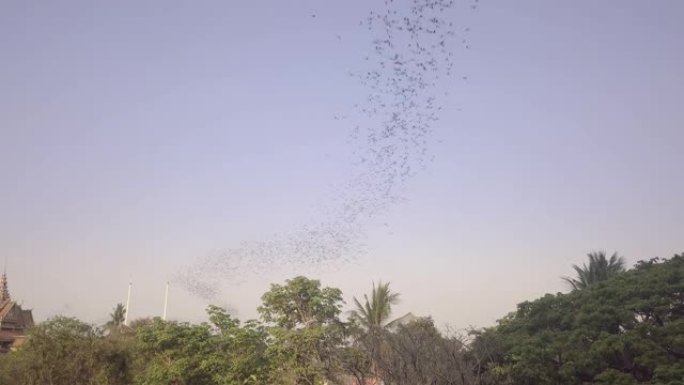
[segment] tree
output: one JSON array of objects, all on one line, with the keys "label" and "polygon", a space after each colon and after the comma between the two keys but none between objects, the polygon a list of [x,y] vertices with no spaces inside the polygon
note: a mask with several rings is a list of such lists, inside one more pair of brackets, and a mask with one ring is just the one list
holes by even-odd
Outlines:
[{"label": "tree", "polygon": [[[389,321],[393,305],[399,302],[399,294],[391,291],[388,284],[380,281],[376,287],[374,282],[370,296],[365,295],[363,304],[354,296],[355,309],[351,313],[351,320],[362,328],[356,334],[355,346],[351,347],[358,353],[347,356],[355,358],[348,363],[347,368],[358,378],[360,373],[365,370],[364,376],[379,376],[378,364],[381,347],[385,339],[384,333],[387,326],[392,325]],[[365,368],[359,364],[368,364]]]},{"label": "tree", "polygon": [[194,385],[217,384],[216,375],[227,371],[226,362],[221,352],[217,347],[217,338],[213,335],[208,324],[193,325],[179,322],[168,322],[157,318],[150,324],[142,326],[136,330],[136,383],[143,385]]},{"label": "tree", "polygon": [[120,328],[124,323],[126,315],[126,311],[125,307],[122,303],[118,303],[110,314],[110,320],[105,324],[105,328],[111,332],[112,331]]},{"label": "tree", "polygon": [[321,383],[334,377],[339,369],[339,353],[344,340],[345,325],[338,318],[343,304],[341,291],[337,288],[321,287],[320,281],[300,276],[286,281],[285,285],[275,284],[271,285],[271,289],[262,296],[263,303],[258,309],[262,318],[270,327],[271,341],[267,350],[267,355],[273,364],[270,377],[271,383],[312,385]]},{"label": "tree", "polygon": [[158,318],[142,323],[135,328],[136,346],[135,384],[142,385],[248,385],[268,385],[268,373],[269,367],[266,355],[267,341],[268,336],[263,326],[255,321],[248,321],[243,324],[220,307],[210,306],[207,311],[211,323],[193,324],[178,322],[164,321]]},{"label": "tree", "polygon": [[285,285],[272,284],[270,290],[262,295],[262,305],[257,309],[265,322],[275,323],[279,327],[289,330],[302,326],[306,326],[315,324],[322,325],[339,322],[338,318],[343,302],[341,289],[327,287],[322,288],[319,280],[311,280],[302,276],[287,280]]},{"label": "tree", "polygon": [[376,331],[385,327],[392,311],[392,305],[399,303],[399,294],[392,292],[389,288],[389,283],[384,284],[380,281],[377,286],[373,283],[370,300],[368,295],[364,295],[364,303],[362,304],[358,299],[354,297],[354,301],[356,309],[352,311],[352,318],[356,320],[363,327],[369,332]]},{"label": "tree", "polygon": [[27,342],[16,352],[8,355],[11,361],[9,365],[11,383],[30,385],[50,384],[55,385],[88,384],[131,384],[131,376],[128,365],[129,359],[128,353],[121,345],[107,341],[99,329],[75,319],[59,316],[35,326],[29,333]]},{"label": "tree", "polygon": [[537,300],[519,304],[517,311],[500,320],[496,327],[484,330],[476,339],[473,347],[482,350],[483,345],[496,346],[489,355],[491,361],[484,366],[491,384],[529,384],[542,385],[595,383],[600,384],[680,384],[684,374],[684,283],[684,253],[667,260],[655,259],[639,263],[633,268],[587,290],[576,290],[567,294],[548,294]]},{"label": "tree", "polygon": [[215,306],[210,306],[207,310],[211,324],[218,331],[217,346],[223,354],[228,369],[219,376],[221,384],[267,384],[269,364],[266,354],[268,334],[264,326],[256,320],[248,320],[242,325],[238,319],[232,317],[225,309]]},{"label": "tree", "polygon": [[574,290],[581,290],[600,282],[604,281],[625,270],[624,265],[625,265],[624,258],[619,256],[615,253],[608,259],[605,252],[593,252],[588,254],[589,264],[583,264],[582,268],[577,265],[571,265],[577,274],[577,278],[563,277],[563,279],[571,285]]},{"label": "tree", "polygon": [[436,329],[431,317],[420,318],[403,325],[398,325],[396,332],[389,333],[378,361],[378,368],[385,383],[400,385],[429,384],[455,384],[464,385],[473,383],[474,375],[474,367],[468,359],[463,341],[456,335],[445,336]]}]

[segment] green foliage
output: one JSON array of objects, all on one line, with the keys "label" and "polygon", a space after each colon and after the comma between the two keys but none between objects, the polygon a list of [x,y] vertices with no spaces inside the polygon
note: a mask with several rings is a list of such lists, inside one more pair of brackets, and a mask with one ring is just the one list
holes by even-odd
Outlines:
[{"label": "green foliage", "polygon": [[267,335],[263,327],[254,321],[248,321],[243,327],[238,320],[233,318],[222,308],[211,306],[207,310],[211,322],[197,325],[177,322],[167,322],[156,318],[152,323],[139,327],[136,333],[137,369],[136,384],[145,385],[180,384],[188,385],[223,384],[237,385],[248,384],[264,384],[267,376],[268,362],[265,356]]},{"label": "green foliage", "polygon": [[104,326],[105,330],[110,333],[119,333],[123,331],[126,313],[125,305],[118,303],[110,314],[110,319]]},{"label": "green foliage", "polygon": [[166,322],[156,318],[152,324],[138,329],[136,333],[139,373],[136,379],[136,384],[145,385],[180,384],[195,385],[216,383],[212,375],[219,371],[222,361],[220,353],[216,347],[215,337],[207,324],[196,325],[174,322]]},{"label": "green foliage", "polygon": [[364,303],[362,304],[358,299],[354,298],[355,309],[352,312],[352,317],[368,331],[381,328],[385,326],[391,314],[391,306],[399,302],[399,294],[392,292],[389,288],[389,283],[385,283],[379,282],[377,286],[374,283],[369,300],[368,295],[364,295]]},{"label": "green foliage", "polygon": [[588,254],[589,264],[584,264],[581,268],[577,265],[572,266],[577,275],[577,278],[564,277],[563,279],[571,285],[574,290],[579,290],[584,289],[592,285],[606,280],[615,275],[624,271],[624,258],[619,256],[615,253],[608,259],[605,252],[594,252]]},{"label": "green foliage", "polygon": [[269,363],[266,355],[268,335],[265,327],[256,320],[248,320],[241,326],[240,321],[230,316],[224,309],[214,306],[210,306],[207,311],[212,325],[218,332],[218,345],[225,361],[224,371],[219,377],[221,384],[250,384],[265,383],[268,376]]},{"label": "green foliage", "polygon": [[321,288],[320,281],[310,280],[302,275],[286,281],[286,285],[272,284],[270,290],[262,296],[263,305],[257,309],[265,322],[276,324],[279,328],[292,329],[302,326],[314,324],[324,325],[337,322],[343,302],[341,289],[333,288]]},{"label": "green foliage", "polygon": [[570,294],[547,295],[535,301],[520,303],[516,312],[499,321],[498,326],[479,333],[472,347],[473,351],[481,354],[487,349],[489,361],[483,368],[496,384],[581,384],[591,382],[610,384],[655,383],[662,384],[681,383],[684,370],[684,255],[677,255],[671,259],[663,261],[656,259],[638,264],[634,269]]},{"label": "green foliage", "polygon": [[30,331],[28,342],[18,352],[9,354],[1,360],[9,369],[1,371],[12,380],[8,382],[0,376],[2,383],[13,383],[31,385],[54,384],[52,385],[83,384],[101,385],[108,384],[130,384],[130,358],[126,346],[118,341],[106,340],[99,329],[72,318],[56,317],[38,325]]},{"label": "green foliage", "polygon": [[338,366],[338,349],[344,341],[345,326],[338,318],[343,304],[341,290],[334,288],[321,288],[320,282],[300,276],[286,281],[285,285],[272,284],[270,290],[262,296],[263,305],[258,309],[264,321],[272,325],[269,329],[272,339],[267,350],[267,355],[273,364],[270,378],[271,383],[286,384],[319,384],[332,377]]},{"label": "green foliage", "polygon": [[[399,294],[391,291],[388,283],[379,282],[377,287],[374,282],[370,295],[364,294],[364,300],[363,304],[354,296],[355,309],[351,313],[351,319],[357,328],[353,329],[356,341],[355,345],[356,351],[356,359],[346,363],[356,378],[363,383],[365,376],[376,377],[380,376],[378,365],[380,358],[380,349],[386,338],[385,328],[389,325],[388,320],[391,314],[392,306],[399,301]],[[362,367],[365,371],[360,378]],[[359,366],[367,363],[368,367]],[[362,356],[364,361],[358,361]],[[359,355],[360,350],[365,354]]]},{"label": "green foliage", "polygon": [[[356,310],[348,323],[341,320],[342,294],[339,289],[322,287],[319,281],[298,277],[271,286],[258,310],[262,319],[242,322],[220,307],[210,306],[207,310],[209,322],[198,324],[147,319],[132,321],[130,328],[119,325],[123,307],[117,305],[104,331],[72,318],[55,317],[32,328],[25,343],[18,351],[0,356],[0,384],[45,385],[170,385],[301,385],[371,383],[380,379],[389,385],[433,384],[492,385],[658,384],[663,385],[681,384],[684,377],[684,254],[668,260],[656,259],[640,262],[633,269],[601,278],[568,294],[548,294],[538,299],[522,303],[494,327],[471,332],[468,345],[460,337],[439,331],[428,317],[387,328],[390,311],[398,296],[385,284],[376,285],[363,304],[355,299]],[[598,255],[595,265],[604,268],[616,265],[612,258],[603,263]],[[587,271],[593,270],[591,258]]]}]

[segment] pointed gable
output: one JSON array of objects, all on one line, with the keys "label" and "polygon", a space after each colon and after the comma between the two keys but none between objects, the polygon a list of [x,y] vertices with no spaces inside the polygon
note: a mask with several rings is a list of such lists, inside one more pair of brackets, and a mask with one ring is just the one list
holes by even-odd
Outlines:
[{"label": "pointed gable", "polygon": [[16,302],[11,299],[8,288],[6,273],[0,277],[0,353],[15,349],[25,338],[26,331],[34,325],[32,313],[30,309],[25,310]]}]

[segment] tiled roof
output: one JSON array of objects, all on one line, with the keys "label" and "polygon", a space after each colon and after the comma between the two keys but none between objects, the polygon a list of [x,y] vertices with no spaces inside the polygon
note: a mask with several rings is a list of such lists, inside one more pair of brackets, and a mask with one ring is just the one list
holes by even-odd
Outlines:
[{"label": "tiled roof", "polygon": [[15,302],[7,300],[0,305],[0,323],[12,323],[15,328],[23,329],[32,327],[34,323],[31,310],[24,310]]},{"label": "tiled roof", "polygon": [[34,321],[32,313],[32,310],[23,310],[22,308],[22,315],[24,326],[25,327],[31,327],[34,325]]},{"label": "tiled roof", "polygon": [[0,303],[0,321],[3,321],[4,319],[8,314],[14,307],[15,303],[12,301],[8,299]]}]

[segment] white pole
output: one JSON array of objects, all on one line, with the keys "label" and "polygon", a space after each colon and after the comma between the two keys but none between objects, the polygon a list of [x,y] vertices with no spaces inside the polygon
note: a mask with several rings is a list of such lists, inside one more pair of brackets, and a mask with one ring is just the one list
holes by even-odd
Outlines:
[{"label": "white pole", "polygon": [[132,283],[130,282],[129,281],[127,299],[125,312],[125,316],[124,325],[127,326],[128,326],[128,322],[130,305],[131,293]]},{"label": "white pole", "polygon": [[167,318],[168,301],[169,293],[169,282],[166,282],[165,294],[164,307],[162,320],[163,318],[164,322]]}]

